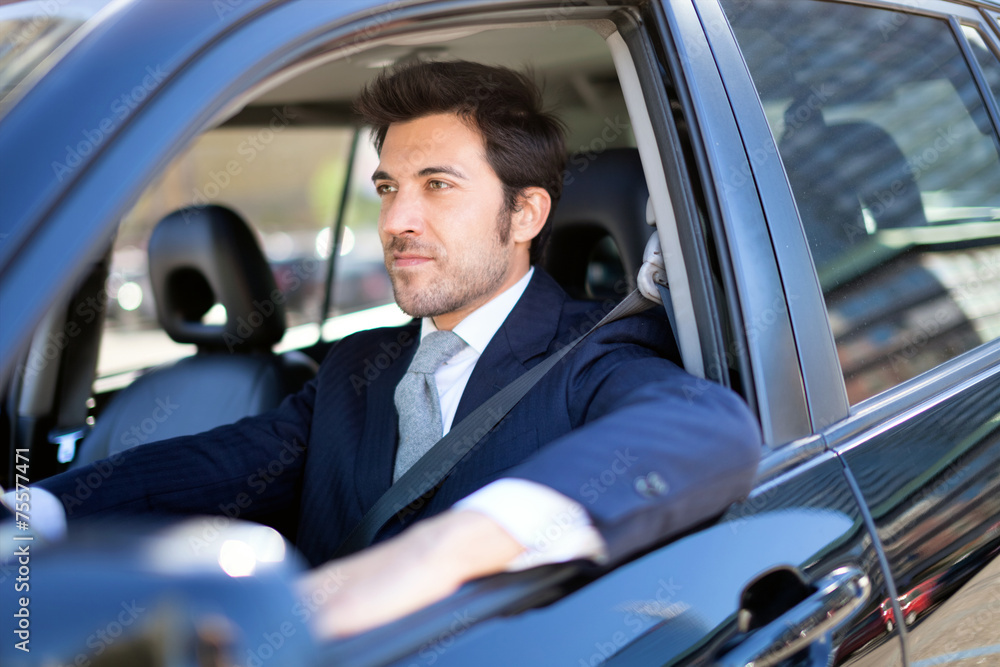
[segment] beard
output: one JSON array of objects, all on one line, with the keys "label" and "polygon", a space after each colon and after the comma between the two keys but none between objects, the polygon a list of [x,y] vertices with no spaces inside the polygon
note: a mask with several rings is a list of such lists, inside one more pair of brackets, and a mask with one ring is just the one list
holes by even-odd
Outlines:
[{"label": "beard", "polygon": [[[397,306],[413,318],[434,317],[460,310],[471,304],[495,295],[506,279],[509,271],[513,249],[507,242],[510,236],[511,214],[502,210],[498,217],[497,232],[490,243],[480,246],[480,253],[467,253],[462,257],[449,257],[444,248],[407,237],[392,237],[384,246],[385,259]],[[430,282],[422,287],[417,286],[417,278],[405,270],[394,270],[391,265],[394,252],[423,254],[432,258],[438,272]]]}]

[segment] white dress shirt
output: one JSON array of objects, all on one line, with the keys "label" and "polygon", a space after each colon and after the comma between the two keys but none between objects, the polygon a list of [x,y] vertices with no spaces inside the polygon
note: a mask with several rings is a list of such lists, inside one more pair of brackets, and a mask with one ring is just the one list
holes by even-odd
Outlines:
[{"label": "white dress shirt", "polygon": [[[543,485],[523,479],[505,478],[495,481],[456,503],[453,509],[476,511],[494,520],[526,549],[508,567],[509,572],[539,565],[583,558],[599,561],[605,557],[606,546],[586,511],[579,503]],[[517,283],[470,314],[454,327],[453,331],[468,345],[434,372],[439,394],[445,435],[450,430],[465,387],[480,356],[521,297],[533,274],[533,267]],[[437,329],[432,318],[422,318],[420,339]]]}]

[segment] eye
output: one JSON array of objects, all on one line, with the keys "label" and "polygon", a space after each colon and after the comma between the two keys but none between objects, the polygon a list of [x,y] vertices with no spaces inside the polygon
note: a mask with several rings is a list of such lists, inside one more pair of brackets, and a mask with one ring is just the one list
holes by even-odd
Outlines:
[{"label": "eye", "polygon": [[451,187],[449,183],[439,180],[432,180],[428,181],[428,188],[433,189],[446,189]]},{"label": "eye", "polygon": [[393,192],[397,190],[396,186],[391,184],[385,183],[379,183],[375,187],[376,194],[380,196]]}]

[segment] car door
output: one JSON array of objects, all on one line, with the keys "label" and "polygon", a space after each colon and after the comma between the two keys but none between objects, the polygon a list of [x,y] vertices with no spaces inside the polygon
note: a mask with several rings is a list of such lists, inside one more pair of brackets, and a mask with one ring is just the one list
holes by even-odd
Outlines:
[{"label": "car door", "polygon": [[[900,631],[909,664],[992,664],[1000,659],[1000,560],[1000,439],[997,434],[1000,348],[998,341],[1000,224],[993,208],[1000,199],[1000,170],[996,95],[1000,78],[995,17],[983,9],[940,3],[859,4],[763,2],[721,2],[728,28],[715,41],[728,44],[734,35],[746,64],[728,71],[727,86],[733,92],[751,78],[760,100],[737,113],[746,128],[768,125],[774,138],[761,140],[757,173],[780,163],[787,178],[767,195],[781,207],[790,188],[810,248],[815,274],[789,262],[783,274],[814,276],[822,288],[828,316],[814,343],[835,348],[841,376],[835,384],[848,396],[849,412],[817,425],[828,448],[844,459],[852,485],[862,495],[889,578],[890,596],[883,601],[885,627]],[[723,20],[714,7],[704,13]]]}]

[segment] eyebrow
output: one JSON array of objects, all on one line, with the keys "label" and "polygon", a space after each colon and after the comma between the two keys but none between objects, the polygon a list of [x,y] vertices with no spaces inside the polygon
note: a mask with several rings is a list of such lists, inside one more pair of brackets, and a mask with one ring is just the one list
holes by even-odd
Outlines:
[{"label": "eyebrow", "polygon": [[[444,165],[438,166],[430,166],[422,169],[415,175],[418,177],[424,177],[444,173],[463,180],[468,180],[467,176],[459,170],[453,167]],[[377,170],[372,176],[372,181],[385,180],[393,180],[389,173],[383,170]]]}]

